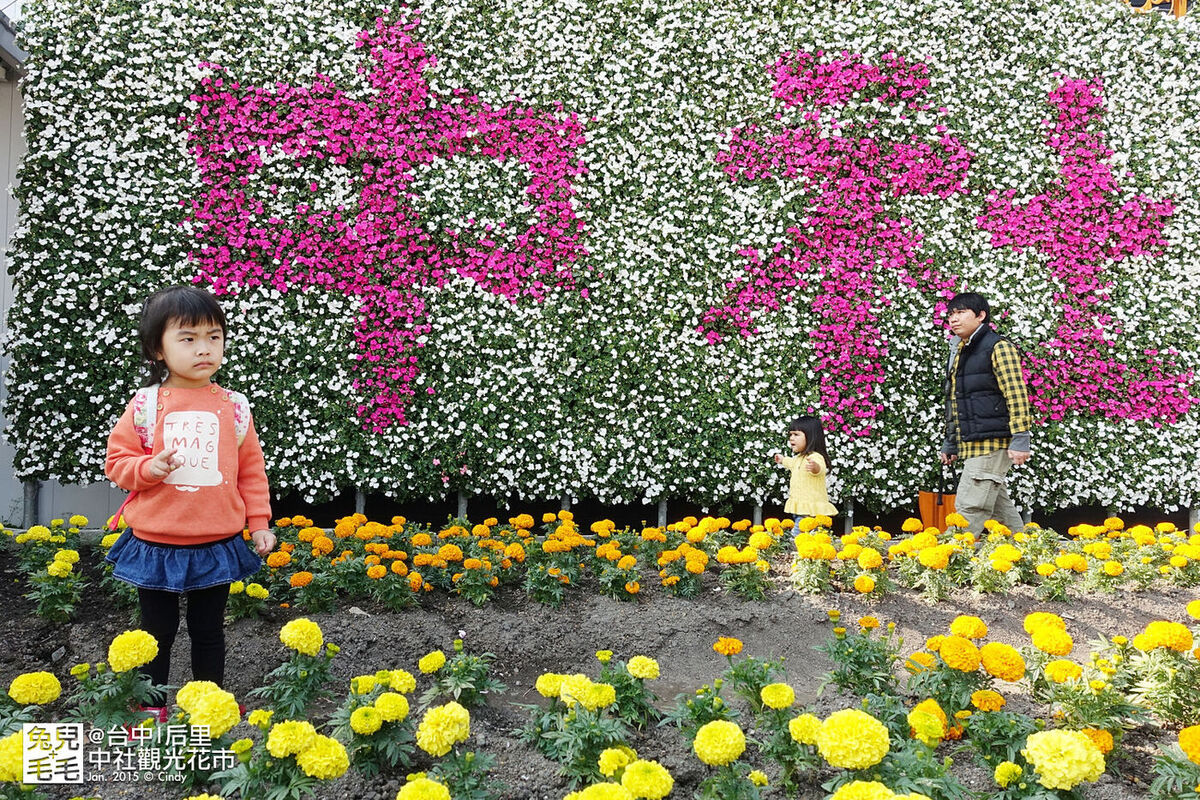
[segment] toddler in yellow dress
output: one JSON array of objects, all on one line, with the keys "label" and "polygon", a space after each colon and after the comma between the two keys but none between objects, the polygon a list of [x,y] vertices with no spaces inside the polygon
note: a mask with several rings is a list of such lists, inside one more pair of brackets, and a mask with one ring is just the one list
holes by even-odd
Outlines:
[{"label": "toddler in yellow dress", "polygon": [[817,416],[801,416],[790,421],[788,433],[788,443],[793,454],[790,458],[776,453],[773,460],[791,471],[791,476],[789,493],[784,512],[795,515],[797,521],[803,517],[819,515],[835,516],[838,510],[829,501],[826,481],[829,465],[822,424]]}]

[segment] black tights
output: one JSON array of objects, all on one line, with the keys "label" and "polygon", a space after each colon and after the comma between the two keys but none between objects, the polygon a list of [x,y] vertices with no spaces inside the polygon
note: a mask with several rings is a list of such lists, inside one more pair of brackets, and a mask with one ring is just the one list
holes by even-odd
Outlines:
[{"label": "black tights", "polygon": [[[186,619],[191,645],[191,656],[193,679],[211,681],[219,685],[223,683],[225,662],[224,615],[229,592],[228,583],[187,592]],[[170,654],[179,626],[179,593],[151,589],[139,588],[141,627],[157,639],[159,648],[157,656],[142,669],[155,684],[167,684],[170,671]]]}]

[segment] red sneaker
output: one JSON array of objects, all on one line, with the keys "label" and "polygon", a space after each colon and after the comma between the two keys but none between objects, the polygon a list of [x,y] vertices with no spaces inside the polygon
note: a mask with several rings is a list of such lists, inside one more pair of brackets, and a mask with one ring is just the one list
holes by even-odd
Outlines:
[{"label": "red sneaker", "polygon": [[143,706],[137,706],[136,711],[140,714],[145,714],[147,718],[152,719],[155,723],[164,724],[169,720],[169,708],[165,707]]}]

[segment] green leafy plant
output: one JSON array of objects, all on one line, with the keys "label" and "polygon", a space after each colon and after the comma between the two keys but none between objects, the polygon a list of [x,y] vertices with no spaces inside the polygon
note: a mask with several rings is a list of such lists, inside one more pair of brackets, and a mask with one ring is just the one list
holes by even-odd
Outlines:
[{"label": "green leafy plant", "polygon": [[340,650],[336,644],[324,642],[319,628],[306,619],[300,618],[286,624],[281,632],[281,638],[293,652],[283,663],[265,676],[266,684],[251,691],[250,696],[263,698],[279,715],[290,718],[299,717],[312,702],[319,698],[333,697],[327,686],[330,679],[330,663]]},{"label": "green leafy plant", "polygon": [[715,720],[734,720],[740,715],[720,694],[725,681],[719,678],[710,684],[706,684],[694,692],[677,694],[673,707],[663,716],[659,725],[675,725],[690,743],[701,726]]},{"label": "green leafy plant", "polygon": [[843,627],[836,628],[833,636],[815,649],[824,654],[833,662],[833,668],[825,677],[819,691],[831,684],[852,695],[861,696],[872,693],[882,693],[894,689],[896,682],[893,671],[898,659],[903,639],[895,633],[895,624],[890,624],[880,633],[878,620],[873,617],[862,617],[857,632],[849,632]]},{"label": "green leafy plant", "polygon": [[427,707],[440,697],[455,700],[469,709],[484,703],[488,694],[501,694],[508,689],[505,684],[491,676],[491,664],[495,657],[493,653],[472,654],[466,653],[462,639],[455,639],[453,643],[453,654],[439,666],[429,672],[434,683],[421,695],[419,706]]},{"label": "green leafy plant", "polygon": [[616,697],[612,713],[627,724],[639,730],[658,720],[661,716],[653,703],[659,698],[646,686],[646,681],[658,679],[660,668],[658,662],[645,656],[635,656],[627,663],[621,660],[613,661],[611,651],[600,651],[597,655],[602,664],[599,681],[614,686]]}]

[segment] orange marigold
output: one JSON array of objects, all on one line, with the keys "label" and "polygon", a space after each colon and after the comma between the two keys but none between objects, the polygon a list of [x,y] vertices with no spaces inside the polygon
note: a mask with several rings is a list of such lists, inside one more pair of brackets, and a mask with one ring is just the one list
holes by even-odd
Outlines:
[{"label": "orange marigold", "polygon": [[312,573],[308,571],[300,571],[291,575],[289,581],[290,585],[294,588],[301,588],[307,586],[313,581],[314,577]]},{"label": "orange marigold", "polygon": [[727,656],[731,656],[739,654],[743,648],[743,643],[734,637],[718,637],[718,641],[713,645],[713,649],[719,654]]},{"label": "orange marigold", "polygon": [[272,552],[267,558],[267,565],[272,568],[278,568],[286,566],[291,562],[291,555],[285,552],[278,551],[276,552]]},{"label": "orange marigold", "polygon": [[367,577],[373,580],[379,580],[387,574],[388,570],[387,568],[381,565],[372,565],[366,570]]}]

